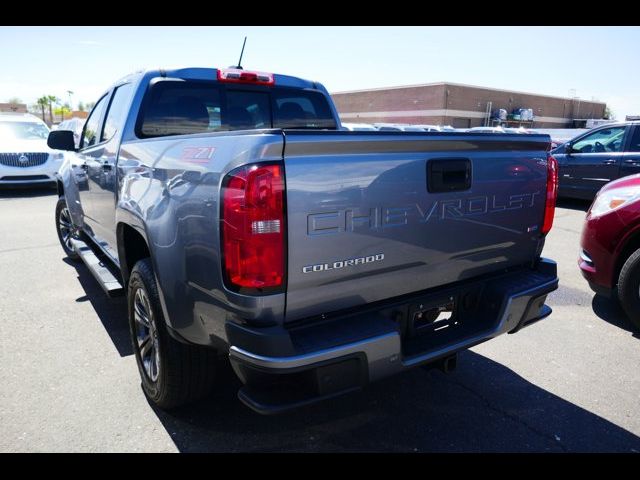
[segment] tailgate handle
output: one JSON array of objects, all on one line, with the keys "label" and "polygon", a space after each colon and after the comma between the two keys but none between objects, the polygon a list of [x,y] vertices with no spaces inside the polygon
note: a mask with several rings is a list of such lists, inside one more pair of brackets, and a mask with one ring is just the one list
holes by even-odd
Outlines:
[{"label": "tailgate handle", "polygon": [[462,191],[470,189],[471,185],[471,163],[470,159],[462,158],[445,159],[429,160],[427,163],[427,184],[428,192],[433,193],[443,192]]}]

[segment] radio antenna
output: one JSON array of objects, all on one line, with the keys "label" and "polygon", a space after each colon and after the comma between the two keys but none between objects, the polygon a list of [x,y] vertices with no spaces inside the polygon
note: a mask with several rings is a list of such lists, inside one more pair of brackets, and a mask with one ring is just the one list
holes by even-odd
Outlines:
[{"label": "radio antenna", "polygon": [[242,61],[243,53],[245,48],[247,37],[248,36],[245,36],[239,60],[237,65],[235,68],[242,70],[241,61]]}]

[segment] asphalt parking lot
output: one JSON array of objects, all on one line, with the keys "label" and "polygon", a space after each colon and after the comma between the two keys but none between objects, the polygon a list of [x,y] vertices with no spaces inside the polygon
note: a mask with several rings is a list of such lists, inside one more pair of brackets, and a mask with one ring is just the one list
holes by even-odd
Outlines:
[{"label": "asphalt parking lot", "polygon": [[513,335],[505,335],[461,354],[456,372],[451,374],[417,369],[373,385],[360,392],[285,415],[266,418],[253,413],[235,399],[238,383],[229,371],[224,372],[225,384],[205,401],[169,414],[152,408],[143,395],[129,339],[124,299],[108,300],[85,267],[65,260],[56,236],[53,217],[56,197],[52,190],[0,191],[0,284],[2,291],[0,308],[0,452],[45,451],[252,451],[541,452],[640,452],[640,334],[633,332],[614,303],[593,295],[578,272],[576,261],[580,230],[588,203],[562,202],[543,254],[559,262],[560,288],[548,300],[555,312],[546,320]]}]

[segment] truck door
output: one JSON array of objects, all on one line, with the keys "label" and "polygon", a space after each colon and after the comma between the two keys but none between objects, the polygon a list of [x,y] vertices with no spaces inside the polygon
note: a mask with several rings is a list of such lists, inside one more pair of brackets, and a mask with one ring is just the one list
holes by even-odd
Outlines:
[{"label": "truck door", "polygon": [[100,134],[100,154],[95,156],[89,164],[89,186],[94,224],[94,231],[95,239],[113,258],[117,260],[117,247],[115,217],[117,182],[116,162],[120,143],[121,131],[127,116],[128,108],[132,90],[132,84],[124,84],[117,87],[110,97],[106,115]]},{"label": "truck door", "polygon": [[640,174],[640,125],[634,125],[632,128],[633,130],[630,135],[630,139],[628,146],[625,150],[620,170],[620,177],[636,174]]},{"label": "truck door", "polygon": [[104,149],[104,145],[99,142],[100,133],[109,96],[105,94],[96,104],[92,110],[84,126],[77,155],[82,173],[83,178],[78,180],[79,191],[79,195],[84,217],[83,218],[85,226],[88,227],[88,233],[93,236],[96,223],[95,214],[90,191],[91,177],[92,173],[91,168],[96,159],[102,156]]},{"label": "truck door", "polygon": [[591,199],[602,186],[618,177],[619,170],[622,159],[626,128],[625,126],[601,128],[571,143],[571,152],[567,152],[566,158],[560,169],[560,180],[566,188],[571,190],[573,196]]}]

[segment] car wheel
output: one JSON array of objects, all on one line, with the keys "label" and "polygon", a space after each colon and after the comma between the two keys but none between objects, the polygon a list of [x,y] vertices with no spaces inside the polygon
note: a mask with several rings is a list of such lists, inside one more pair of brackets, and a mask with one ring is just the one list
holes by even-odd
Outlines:
[{"label": "car wheel", "polygon": [[57,202],[55,211],[56,229],[59,241],[67,257],[73,260],[79,260],[79,255],[74,250],[71,241],[73,239],[78,238],[78,228],[73,223],[66,201],[65,197],[60,197]]},{"label": "car wheel", "polygon": [[618,280],[618,295],[621,306],[626,313],[629,319],[636,329],[640,330],[640,249],[638,249],[626,260],[620,272]]},{"label": "car wheel", "polygon": [[150,259],[146,258],[137,262],[132,271],[128,287],[128,311],[130,332],[143,390],[152,403],[163,409],[169,409],[190,403],[206,396],[212,389],[216,375],[217,352],[213,349],[179,342],[169,334],[163,315],[155,277]]}]

